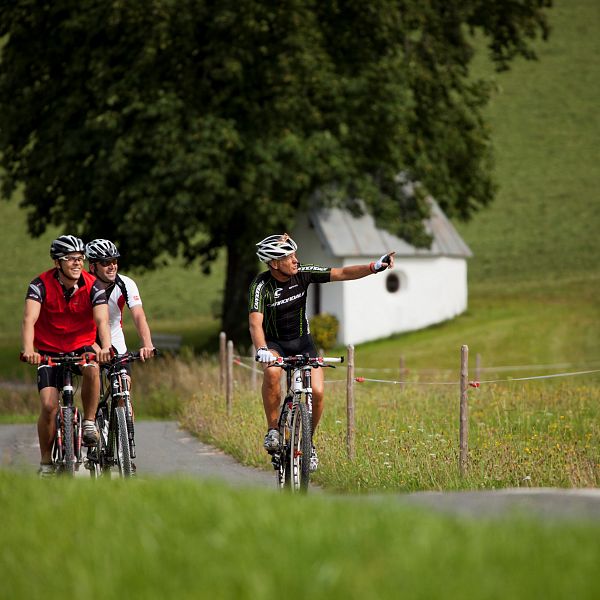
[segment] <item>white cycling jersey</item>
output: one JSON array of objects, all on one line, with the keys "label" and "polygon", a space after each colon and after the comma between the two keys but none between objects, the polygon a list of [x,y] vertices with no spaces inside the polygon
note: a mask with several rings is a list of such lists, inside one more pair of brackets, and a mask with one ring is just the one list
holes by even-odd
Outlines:
[{"label": "white cycling jersey", "polygon": [[107,292],[109,295],[108,301],[109,313],[109,318],[112,344],[116,349],[119,354],[127,352],[127,348],[122,325],[122,314],[125,303],[130,309],[136,306],[141,306],[142,302],[137,285],[132,279],[124,275],[117,274],[114,286],[109,286]]}]

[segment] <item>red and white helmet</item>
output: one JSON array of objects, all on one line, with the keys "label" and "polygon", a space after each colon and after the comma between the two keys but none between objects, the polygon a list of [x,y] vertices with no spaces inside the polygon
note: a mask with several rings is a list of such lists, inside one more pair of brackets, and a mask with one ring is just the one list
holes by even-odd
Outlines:
[{"label": "red and white helmet", "polygon": [[261,262],[267,263],[273,260],[279,260],[297,251],[297,245],[291,237],[286,233],[283,234],[273,235],[267,237],[260,242],[256,244],[257,248],[258,248],[256,253]]}]

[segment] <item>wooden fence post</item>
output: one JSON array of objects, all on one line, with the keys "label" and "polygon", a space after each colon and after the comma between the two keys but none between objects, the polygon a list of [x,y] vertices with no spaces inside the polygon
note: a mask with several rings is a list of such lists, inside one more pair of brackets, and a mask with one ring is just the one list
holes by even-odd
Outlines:
[{"label": "wooden fence post", "polygon": [[227,343],[227,366],[226,399],[226,404],[227,414],[229,417],[232,413],[233,393],[233,343],[230,339]]},{"label": "wooden fence post", "polygon": [[460,476],[463,477],[466,475],[468,455],[468,346],[464,344],[461,348],[460,388],[460,455],[459,459],[460,471]]},{"label": "wooden fence post", "polygon": [[347,455],[350,460],[354,460],[355,456],[355,425],[354,402],[354,345],[347,345],[347,384],[346,388],[347,396]]},{"label": "wooden fence post", "polygon": [[255,358],[256,353],[256,349],[253,343],[250,347],[251,367],[251,390],[255,390],[257,386],[257,370]]},{"label": "wooden fence post", "polygon": [[400,355],[400,385],[401,389],[404,389],[405,385],[404,378],[405,380],[405,359],[404,355]]},{"label": "wooden fence post", "polygon": [[221,331],[219,335],[219,363],[220,367],[219,378],[219,386],[221,391],[224,391],[225,387],[226,373],[226,332]]}]

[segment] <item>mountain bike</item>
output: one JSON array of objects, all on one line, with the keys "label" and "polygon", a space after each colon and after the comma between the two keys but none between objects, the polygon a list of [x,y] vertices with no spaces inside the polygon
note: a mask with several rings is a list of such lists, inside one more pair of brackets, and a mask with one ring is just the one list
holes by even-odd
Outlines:
[{"label": "mountain bike", "polygon": [[67,354],[60,354],[55,356],[41,355],[40,366],[59,367],[57,382],[60,398],[59,409],[56,415],[56,431],[52,446],[52,461],[58,474],[73,476],[82,461],[82,415],[78,407],[74,405],[74,395],[73,378],[81,374],[80,369],[91,365],[96,358],[96,354],[86,352],[81,355]]},{"label": "mountain bike", "polygon": [[278,488],[306,492],[308,488],[310,477],[310,460],[312,448],[312,399],[311,372],[313,368],[336,368],[331,363],[343,363],[343,357],[329,358],[322,357],[312,358],[305,354],[278,358],[269,368],[278,367],[286,371],[287,391],[281,406],[278,422],[279,448],[272,455],[272,463],[276,471]]},{"label": "mountain bike", "polygon": [[[130,477],[135,474],[135,465],[132,460],[136,457],[134,422],[134,414],[130,391],[131,387],[131,379],[127,368],[128,364],[140,359],[139,352],[128,352],[113,357],[110,362],[101,366],[101,382],[100,399],[96,414],[96,425],[99,432],[99,438],[96,445],[88,448],[86,467],[90,470],[90,475],[94,478],[111,474],[112,467],[117,466],[120,477]],[[158,354],[155,348],[154,355]]]}]

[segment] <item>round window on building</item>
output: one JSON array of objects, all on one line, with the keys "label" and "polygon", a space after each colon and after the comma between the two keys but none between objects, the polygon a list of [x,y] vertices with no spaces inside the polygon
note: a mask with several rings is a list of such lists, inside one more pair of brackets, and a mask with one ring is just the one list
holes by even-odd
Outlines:
[{"label": "round window on building", "polygon": [[400,280],[399,276],[395,273],[390,273],[386,279],[386,287],[387,291],[391,293],[395,293],[399,290],[401,286],[400,284]]}]

